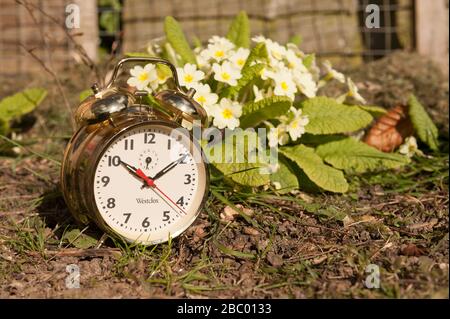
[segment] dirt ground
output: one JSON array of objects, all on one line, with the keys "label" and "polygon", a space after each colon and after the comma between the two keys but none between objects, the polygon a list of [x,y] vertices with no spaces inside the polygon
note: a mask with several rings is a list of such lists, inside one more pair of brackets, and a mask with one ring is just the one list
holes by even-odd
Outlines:
[{"label": "dirt ground", "polygon": [[[398,53],[350,72],[371,104],[390,106],[403,102],[408,92],[414,92],[429,109],[441,132],[442,152],[429,157],[415,159],[412,164],[398,170],[349,177],[351,190],[345,195],[298,193],[286,196],[275,196],[266,192],[252,193],[233,190],[225,185],[213,185],[211,195],[203,212],[191,228],[171,243],[150,247],[131,247],[109,239],[99,248],[79,248],[94,246],[102,234],[92,226],[72,241],[68,235],[76,227],[59,192],[59,162],[70,134],[67,114],[55,86],[43,76],[24,80],[27,86],[45,86],[50,92],[45,102],[33,115],[33,124],[20,133],[22,148],[17,156],[0,156],[0,298],[256,298],[448,298],[449,259],[448,252],[448,83],[429,62],[413,54]],[[85,75],[72,71],[61,75],[71,102],[76,105],[79,92],[86,88]],[[80,271],[80,288],[67,289],[67,265],[77,265]],[[371,266],[380,269],[380,288],[367,288],[365,284]],[[17,90],[17,79],[0,79],[0,98]],[[247,218],[237,215],[226,217],[223,209],[231,204],[243,206]]]}]

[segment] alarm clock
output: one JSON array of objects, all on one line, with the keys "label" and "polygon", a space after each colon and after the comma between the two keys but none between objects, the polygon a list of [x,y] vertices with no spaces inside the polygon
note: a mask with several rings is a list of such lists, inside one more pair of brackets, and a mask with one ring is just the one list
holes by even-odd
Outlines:
[{"label": "alarm clock", "polygon": [[[208,168],[200,144],[193,138],[192,131],[183,128],[186,124],[207,127],[207,115],[204,109],[193,100],[194,88],[186,92],[179,85],[176,69],[173,64],[163,59],[134,57],[121,59],[115,67],[110,80],[102,90],[96,84],[92,87],[94,94],[84,100],[78,107],[74,115],[77,128],[76,132],[71,138],[65,150],[61,170],[61,185],[63,196],[71,213],[78,222],[85,225],[93,222],[102,230],[113,237],[120,238],[128,242],[150,245],[164,242],[179,235],[191,225],[200,213],[208,194],[209,178]],[[119,71],[124,64],[132,62],[160,63],[168,66],[172,72],[175,89],[169,89],[153,93],[153,99],[148,98],[148,92],[115,85]]]}]

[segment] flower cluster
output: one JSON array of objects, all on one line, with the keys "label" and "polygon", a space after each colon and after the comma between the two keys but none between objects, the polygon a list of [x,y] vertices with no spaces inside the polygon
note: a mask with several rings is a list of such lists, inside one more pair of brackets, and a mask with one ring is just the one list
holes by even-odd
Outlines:
[{"label": "flower cluster", "polygon": [[[176,65],[180,85],[187,89],[194,88],[196,92],[193,98],[205,109],[213,124],[220,129],[227,128],[232,130],[240,126],[240,118],[247,103],[252,103],[275,96],[283,96],[293,101],[315,97],[320,89],[330,81],[335,80],[347,85],[348,89],[347,93],[337,98],[343,101],[348,98],[352,98],[361,103],[365,103],[353,81],[334,69],[328,60],[323,63],[323,73],[319,68],[313,55],[304,54],[293,42],[283,45],[262,36],[257,36],[252,39],[255,45],[263,43],[267,52],[265,58],[257,57],[247,64],[247,60],[251,51],[246,48],[238,47],[226,38],[217,36],[212,36],[205,47],[198,46],[194,51],[197,64]],[[295,141],[305,132],[305,127],[309,121],[307,116],[302,114],[302,110],[292,106],[286,114],[274,119],[264,122],[270,130],[268,135],[269,145],[274,146],[287,144],[290,140]],[[155,91],[166,85],[168,75],[160,70],[152,64],[144,66],[136,66],[130,70],[131,76],[128,80],[128,84],[140,90]],[[244,93],[237,96],[225,96],[222,92],[230,87],[235,87],[243,76],[243,69],[258,63],[263,65],[262,71],[247,86]],[[174,63],[177,64],[176,56]]]}]

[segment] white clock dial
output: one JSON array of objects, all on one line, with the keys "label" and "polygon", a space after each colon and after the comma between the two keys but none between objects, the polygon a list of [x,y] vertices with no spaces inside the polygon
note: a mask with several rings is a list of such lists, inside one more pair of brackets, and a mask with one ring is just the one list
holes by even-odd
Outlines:
[{"label": "white clock dial", "polygon": [[201,160],[201,150],[191,141],[188,136],[168,126],[157,124],[146,124],[133,127],[118,135],[107,147],[101,156],[96,166],[94,180],[94,195],[97,209],[105,223],[115,232],[130,242],[149,244],[167,241],[171,237],[175,237],[187,228],[195,219],[203,201],[207,186],[207,171],[205,163]]}]

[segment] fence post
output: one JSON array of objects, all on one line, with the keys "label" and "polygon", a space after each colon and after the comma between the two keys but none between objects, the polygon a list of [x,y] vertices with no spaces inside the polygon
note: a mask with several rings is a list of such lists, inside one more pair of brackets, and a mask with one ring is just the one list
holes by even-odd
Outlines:
[{"label": "fence post", "polygon": [[431,1],[415,0],[416,29],[416,40],[417,50],[419,53],[429,57],[440,65],[444,73],[448,76],[449,58],[449,16],[448,0],[435,0]]}]

